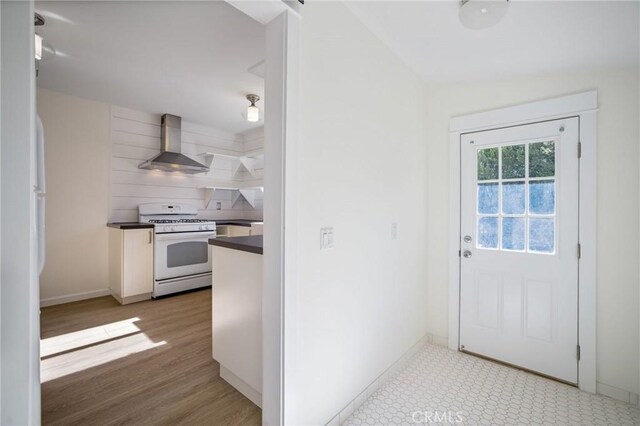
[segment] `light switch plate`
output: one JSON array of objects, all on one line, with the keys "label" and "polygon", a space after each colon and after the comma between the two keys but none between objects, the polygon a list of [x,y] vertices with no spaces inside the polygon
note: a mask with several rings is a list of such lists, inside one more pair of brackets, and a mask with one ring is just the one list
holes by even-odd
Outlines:
[{"label": "light switch plate", "polygon": [[333,248],[334,244],[334,231],[333,227],[323,227],[320,231],[320,247],[322,251],[328,249]]},{"label": "light switch plate", "polygon": [[221,203],[219,200],[216,204],[216,210],[221,210]]}]

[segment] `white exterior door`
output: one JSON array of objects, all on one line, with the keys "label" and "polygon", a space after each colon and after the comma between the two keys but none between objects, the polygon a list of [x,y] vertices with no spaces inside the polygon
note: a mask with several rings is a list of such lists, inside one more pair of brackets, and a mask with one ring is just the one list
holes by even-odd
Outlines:
[{"label": "white exterior door", "polygon": [[572,383],[578,383],[578,255],[579,171],[578,144],[579,118],[563,119],[465,134],[461,135],[461,222],[460,349],[534,371]]}]

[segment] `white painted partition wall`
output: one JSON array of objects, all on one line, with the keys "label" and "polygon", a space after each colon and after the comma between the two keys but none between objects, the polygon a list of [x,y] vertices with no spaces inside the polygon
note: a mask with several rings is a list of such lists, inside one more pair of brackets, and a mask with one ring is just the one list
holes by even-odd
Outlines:
[{"label": "white painted partition wall", "polygon": [[264,220],[267,225],[264,230],[263,283],[263,377],[262,405],[264,425],[295,424],[295,400],[294,363],[296,339],[295,309],[297,232],[295,210],[296,169],[292,157],[295,152],[297,140],[298,102],[298,18],[290,11],[284,11],[267,23],[267,48],[265,97],[270,116],[265,123],[265,195]]},{"label": "white painted partition wall", "polygon": [[227,0],[227,2],[262,24],[266,26],[265,93],[265,107],[270,111],[264,126],[265,163],[264,185],[265,189],[264,220],[267,224],[264,234],[262,324],[263,352],[262,424],[268,425],[295,424],[295,366],[293,362],[295,354],[295,327],[296,243],[295,192],[297,175],[294,157],[296,150],[298,122],[298,46],[299,24],[301,4],[294,0],[251,2],[236,0]]},{"label": "white painted partition wall", "polygon": [[[300,100],[299,133],[294,152],[287,156],[287,166],[294,169],[297,187],[285,210],[288,234],[292,215],[296,233],[295,282],[285,278],[285,409],[296,417],[288,418],[290,424],[334,424],[351,413],[355,405],[375,389],[381,376],[425,337],[427,328],[425,302],[428,298],[426,280],[426,159],[429,154],[426,147],[425,103],[422,94],[423,82],[341,2],[307,2],[304,7],[304,18],[300,21],[299,72]],[[323,226],[335,229],[334,248],[320,250],[320,230]],[[295,393],[287,390],[289,375],[293,376]],[[288,250],[284,265],[290,261]]]}]

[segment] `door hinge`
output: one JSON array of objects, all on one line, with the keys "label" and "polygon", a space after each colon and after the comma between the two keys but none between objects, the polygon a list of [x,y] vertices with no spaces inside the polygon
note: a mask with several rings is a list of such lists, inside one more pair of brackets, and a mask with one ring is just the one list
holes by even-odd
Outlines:
[{"label": "door hinge", "polygon": [[576,352],[577,360],[579,361],[581,356],[580,345],[577,345],[576,348]]},{"label": "door hinge", "polygon": [[577,248],[577,258],[580,259],[581,259],[581,245],[582,244],[578,243]]},{"label": "door hinge", "polygon": [[461,250],[458,251],[458,256],[461,257]]},{"label": "door hinge", "polygon": [[582,146],[581,142],[578,142],[578,158],[581,158],[582,150]]}]

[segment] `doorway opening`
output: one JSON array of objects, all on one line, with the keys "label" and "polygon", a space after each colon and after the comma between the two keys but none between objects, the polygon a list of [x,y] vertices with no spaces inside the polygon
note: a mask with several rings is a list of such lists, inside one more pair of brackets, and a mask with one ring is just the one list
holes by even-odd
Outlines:
[{"label": "doorway opening", "polygon": [[[269,49],[267,30],[274,17],[287,12],[284,5],[267,17],[263,7],[260,15],[223,2],[187,3],[88,3],[36,2],[35,9],[48,23],[37,31],[56,52],[39,63],[38,110],[43,120],[49,168],[48,231],[58,244],[50,254],[43,278],[43,382],[43,420],[54,421],[49,415],[66,415],[54,405],[62,402],[71,416],[92,416],[91,406],[98,407],[85,399],[86,408],[76,406],[82,399],[65,399],[64,389],[83,388],[82,379],[104,384],[111,368],[119,369],[125,388],[142,398],[144,383],[156,381],[155,388],[179,372],[180,357],[177,352],[161,360],[171,349],[201,355],[190,362],[217,373],[216,361],[211,358],[211,306],[211,290],[204,290],[120,306],[106,295],[114,289],[98,288],[54,294],[47,285],[81,275],[86,283],[102,282],[126,268],[100,267],[97,259],[111,258],[111,244],[100,245],[100,253],[93,253],[91,242],[104,237],[104,229],[80,232],[90,222],[139,222],[141,204],[196,206],[197,219],[222,222],[219,231],[231,237],[245,230],[243,222],[263,222],[263,207],[272,196],[273,212],[280,208],[281,186],[267,175],[279,176],[280,170],[267,172],[264,124],[282,119],[282,99],[269,98],[269,84],[283,87],[284,73],[274,72],[271,83],[264,79],[270,61],[276,71],[279,59],[288,53]],[[182,387],[167,382],[169,393],[152,415],[171,408],[178,410],[163,417],[179,416],[181,398],[191,395],[187,389],[202,385],[207,397],[235,395],[238,401],[218,410],[224,419],[235,418],[245,423],[260,423],[260,410],[248,399],[221,380],[203,370]],[[160,116],[165,113],[182,118],[182,153],[211,170],[203,175],[192,175],[140,169],[140,165],[158,152],[162,135]],[[153,265],[152,277],[158,262],[157,232],[145,230],[131,244],[140,261]],[[164,272],[175,266],[188,271],[184,249],[171,258],[167,246]],[[141,296],[161,296],[153,291],[114,294],[123,302],[137,302]],[[270,134],[275,146],[285,140],[276,124]],[[281,413],[280,397],[268,402],[270,412]],[[107,400],[115,388],[100,385],[97,391]],[[127,417],[126,403],[111,399],[110,405],[126,409],[121,414]],[[128,248],[126,236],[115,245]],[[255,105],[260,109],[258,121],[254,121]],[[248,231],[262,233],[261,225]],[[273,164],[278,169],[284,164],[276,160]],[[274,223],[274,235],[282,224]],[[279,368],[268,372],[280,376]],[[73,234],[76,242],[64,240]],[[126,255],[115,253],[124,262]],[[171,228],[163,234],[176,234]],[[76,274],[85,267],[87,273]],[[129,232],[121,227],[116,232]]]}]

